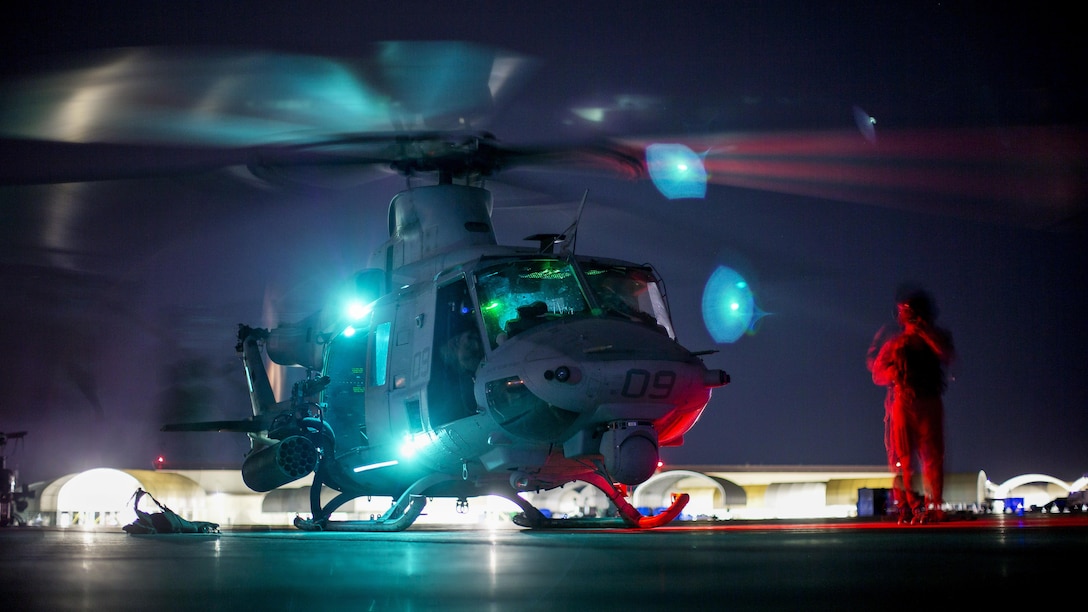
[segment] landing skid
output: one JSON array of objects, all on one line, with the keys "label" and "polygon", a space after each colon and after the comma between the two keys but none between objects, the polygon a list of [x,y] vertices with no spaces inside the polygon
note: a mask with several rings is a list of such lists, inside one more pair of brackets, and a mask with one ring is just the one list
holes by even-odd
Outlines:
[{"label": "landing skid", "polygon": [[294,527],[307,531],[374,532],[396,532],[406,530],[419,517],[426,504],[426,498],[421,493],[435,484],[452,479],[444,474],[433,474],[420,479],[413,483],[383,515],[371,520],[349,521],[334,521],[329,518],[335,510],[345,503],[362,495],[352,492],[344,492],[337,496],[325,506],[321,506],[320,493],[322,485],[319,472],[315,474],[310,493],[313,518],[307,520],[297,516],[294,521]]},{"label": "landing skid", "polygon": [[537,529],[542,528],[624,528],[651,529],[667,524],[677,517],[690,500],[690,496],[686,493],[676,496],[671,504],[664,512],[651,516],[643,515],[629,503],[620,491],[608,480],[596,473],[579,479],[603,491],[621,514],[619,519],[602,518],[598,519],[587,518],[559,519],[545,517],[539,510],[518,495],[508,496],[524,511],[511,520],[519,526]]},{"label": "landing skid", "polygon": [[411,495],[405,510],[397,515],[397,504],[379,518],[360,521],[335,521],[327,519],[315,520],[296,517],[294,521],[294,527],[307,531],[365,532],[397,532],[405,530],[418,518],[426,504],[426,498],[422,496]]},{"label": "landing skid", "polygon": [[[345,503],[363,495],[358,492],[343,492],[322,507],[320,496],[322,482],[319,469],[310,490],[312,519],[295,518],[293,526],[307,531],[376,532],[394,532],[406,530],[420,515],[426,504],[426,498],[421,494],[434,485],[454,479],[451,475],[437,473],[422,477],[405,490],[395,504],[380,517],[371,520],[355,521],[334,521],[329,518],[335,510]],[[491,492],[511,500],[522,509],[522,513],[512,519],[515,524],[533,529],[552,528],[621,528],[651,529],[662,526],[674,520],[691,499],[686,493],[675,496],[672,503],[664,512],[651,516],[643,515],[627,501],[623,494],[611,481],[600,474],[592,473],[578,478],[604,492],[620,513],[619,519],[555,519],[544,516],[539,509],[523,498],[513,489]]]}]

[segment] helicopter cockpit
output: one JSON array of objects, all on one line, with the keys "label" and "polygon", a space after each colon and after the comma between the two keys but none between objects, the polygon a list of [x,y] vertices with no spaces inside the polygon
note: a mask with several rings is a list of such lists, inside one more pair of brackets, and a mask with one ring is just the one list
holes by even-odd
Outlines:
[{"label": "helicopter cockpit", "polygon": [[664,298],[652,270],[634,265],[596,260],[571,260],[552,257],[507,260],[481,268],[475,274],[477,294],[490,348],[494,349],[510,337],[527,330],[542,322],[572,317],[598,316],[623,318],[653,326],[674,337]]}]

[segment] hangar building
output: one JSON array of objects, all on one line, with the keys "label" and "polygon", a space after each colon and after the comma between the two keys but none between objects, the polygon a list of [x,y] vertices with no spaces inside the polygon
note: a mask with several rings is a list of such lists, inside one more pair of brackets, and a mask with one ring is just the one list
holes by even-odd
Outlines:
[{"label": "hangar building", "polygon": [[[22,516],[29,524],[62,527],[119,527],[136,520],[132,505],[136,489],[143,489],[184,518],[219,523],[221,528],[290,525],[296,515],[309,516],[309,477],[267,493],[255,493],[246,487],[238,470],[153,470],[98,468],[31,485],[34,495]],[[674,493],[686,492],[692,497],[681,518],[697,519],[835,518],[880,513],[880,493],[891,487],[892,475],[879,466],[679,466],[660,471],[631,492],[632,504],[646,512],[668,506]],[[954,473],[946,475],[946,501],[953,509],[980,512],[1004,510],[1005,503],[1023,508],[1040,507],[1088,487],[1088,476],[1069,482],[1043,474],[1025,474],[1001,483],[990,482],[983,471],[975,473]],[[603,516],[609,513],[609,501],[598,489],[578,481],[553,490],[524,494],[532,503],[556,516]],[[505,522],[520,509],[510,501],[495,497],[470,498],[468,512],[459,511],[453,499],[431,499],[418,523],[462,523]],[[365,519],[383,513],[393,502],[388,496],[354,499],[332,516],[337,520]],[[141,503],[141,510],[156,511],[152,504]],[[336,492],[326,490],[329,500]]]}]

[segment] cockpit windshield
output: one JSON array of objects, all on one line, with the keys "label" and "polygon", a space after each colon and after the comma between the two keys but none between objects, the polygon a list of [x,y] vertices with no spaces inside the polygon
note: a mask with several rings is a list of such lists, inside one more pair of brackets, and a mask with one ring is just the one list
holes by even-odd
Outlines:
[{"label": "cockpit windshield", "polygon": [[482,270],[476,274],[476,286],[480,309],[492,348],[511,336],[546,320],[589,313],[589,305],[577,275],[571,264],[556,258],[507,261]]},{"label": "cockpit windshield", "polygon": [[578,261],[579,271],[571,262],[556,258],[508,260],[479,270],[475,275],[477,299],[492,349],[508,338],[545,321],[574,316],[619,317],[659,327],[672,338],[673,334],[664,300],[652,271],[644,267],[619,265],[592,260]]}]

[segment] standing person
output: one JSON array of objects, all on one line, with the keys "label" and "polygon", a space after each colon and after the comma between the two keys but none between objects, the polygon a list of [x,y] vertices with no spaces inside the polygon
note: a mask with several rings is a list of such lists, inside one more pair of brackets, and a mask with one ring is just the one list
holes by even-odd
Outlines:
[{"label": "standing person", "polygon": [[[938,521],[943,518],[944,442],[944,409],[942,396],[946,388],[946,369],[955,356],[951,333],[935,325],[937,310],[933,299],[922,289],[901,290],[896,302],[898,330],[882,329],[875,337],[867,355],[867,364],[875,384],[888,387],[885,402],[885,439],[889,468],[895,475],[894,492],[901,522],[921,523]],[[920,463],[924,496],[921,500],[911,487],[915,456]]]}]

